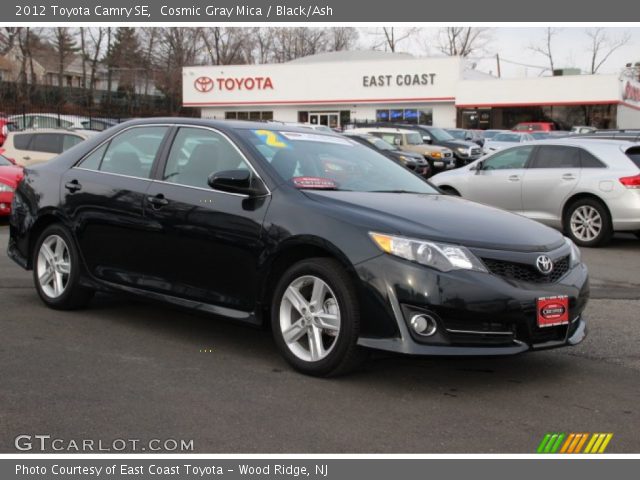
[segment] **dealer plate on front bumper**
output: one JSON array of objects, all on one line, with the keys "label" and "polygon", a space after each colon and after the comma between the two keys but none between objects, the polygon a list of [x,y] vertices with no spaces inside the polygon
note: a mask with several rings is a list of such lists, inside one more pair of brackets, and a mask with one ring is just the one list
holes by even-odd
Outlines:
[{"label": "dealer plate on front bumper", "polygon": [[566,296],[559,296],[541,297],[537,299],[537,325],[541,328],[561,325],[565,325],[569,323],[569,298]]}]

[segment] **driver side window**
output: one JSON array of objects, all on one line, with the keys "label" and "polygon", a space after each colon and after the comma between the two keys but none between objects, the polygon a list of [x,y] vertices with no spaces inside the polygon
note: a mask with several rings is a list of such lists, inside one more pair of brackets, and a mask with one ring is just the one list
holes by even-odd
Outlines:
[{"label": "driver side window", "polygon": [[242,154],[225,137],[218,133],[207,129],[184,127],[179,129],[173,141],[170,153],[164,171],[162,180],[166,182],[201,188],[209,188],[208,178],[211,174],[227,170],[250,170]]},{"label": "driver side window", "polygon": [[497,153],[483,162],[482,170],[493,170],[516,169],[523,169],[533,149],[533,146],[524,146],[522,147],[511,148],[503,152]]}]

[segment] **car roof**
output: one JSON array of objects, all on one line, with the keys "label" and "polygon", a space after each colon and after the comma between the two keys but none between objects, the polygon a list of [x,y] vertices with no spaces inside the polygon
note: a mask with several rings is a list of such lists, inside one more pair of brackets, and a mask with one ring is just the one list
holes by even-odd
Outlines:
[{"label": "car roof", "polygon": [[342,136],[336,132],[331,131],[315,130],[311,133],[309,128],[273,122],[264,122],[237,120],[224,120],[183,117],[150,117],[130,120],[119,124],[113,128],[123,129],[134,126],[153,125],[170,125],[199,126],[210,127],[224,132],[242,130],[273,130],[283,132],[294,132],[307,134],[333,136]]}]

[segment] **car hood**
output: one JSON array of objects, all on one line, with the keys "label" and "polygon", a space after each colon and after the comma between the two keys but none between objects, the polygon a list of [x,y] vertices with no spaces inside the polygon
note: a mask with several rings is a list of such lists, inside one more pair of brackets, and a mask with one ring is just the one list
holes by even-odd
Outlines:
[{"label": "car hood", "polygon": [[20,180],[23,176],[23,169],[18,166],[0,166],[0,182],[1,182],[12,187],[12,188],[16,188]]},{"label": "car hood", "polygon": [[564,241],[563,237],[559,232],[527,218],[488,206],[452,196],[404,193],[349,192],[331,191],[307,191],[303,193],[313,200],[321,203],[338,214],[344,215],[348,221],[379,232],[464,245],[470,247],[526,252],[547,251],[560,247]]},{"label": "car hood", "polygon": [[496,149],[496,150],[505,148],[515,146],[519,144],[519,142],[514,142],[492,141],[487,141],[485,144],[485,148],[490,149]]}]

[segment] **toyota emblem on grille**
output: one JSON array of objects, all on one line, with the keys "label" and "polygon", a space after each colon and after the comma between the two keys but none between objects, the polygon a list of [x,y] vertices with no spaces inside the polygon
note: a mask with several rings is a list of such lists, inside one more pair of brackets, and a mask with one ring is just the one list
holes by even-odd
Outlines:
[{"label": "toyota emblem on grille", "polygon": [[536,267],[542,274],[547,275],[551,273],[553,269],[554,265],[552,261],[549,257],[545,255],[540,255],[536,260]]}]

